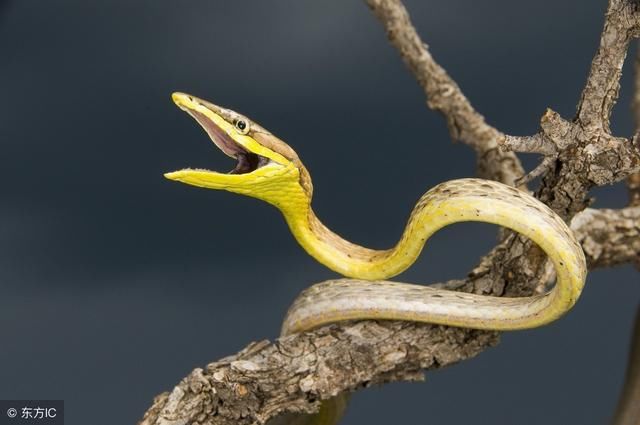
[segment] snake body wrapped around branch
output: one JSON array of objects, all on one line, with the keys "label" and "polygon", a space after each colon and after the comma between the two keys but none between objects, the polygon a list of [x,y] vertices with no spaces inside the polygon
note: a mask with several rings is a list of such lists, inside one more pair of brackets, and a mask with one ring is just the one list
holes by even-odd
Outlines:
[{"label": "snake body wrapped around branch", "polygon": [[[185,169],[165,174],[167,178],[200,187],[225,190],[261,199],[277,207],[283,214],[293,235],[303,248],[318,261],[349,279],[331,280],[314,285],[302,293],[291,307],[283,324],[282,335],[309,330],[319,326],[343,320],[368,319],[395,319],[490,330],[514,330],[541,326],[558,318],[575,304],[583,288],[587,269],[582,249],[563,220],[545,205],[530,195],[509,186],[488,180],[468,178],[448,181],[435,187],[422,196],[414,208],[399,242],[389,250],[368,249],[345,240],[323,225],[311,208],[313,188],[310,175],[293,149],[259,125],[237,113],[183,93],[174,93],[172,100],[202,126],[219,149],[238,161],[235,169],[226,174],[200,169]],[[496,224],[513,230],[529,238],[541,247],[556,268],[556,285],[547,293],[518,298],[494,297],[448,291],[419,285],[383,281],[400,273],[413,264],[430,236],[447,225],[464,221],[475,221]],[[333,423],[337,416],[335,402],[322,410],[318,423]]]}]

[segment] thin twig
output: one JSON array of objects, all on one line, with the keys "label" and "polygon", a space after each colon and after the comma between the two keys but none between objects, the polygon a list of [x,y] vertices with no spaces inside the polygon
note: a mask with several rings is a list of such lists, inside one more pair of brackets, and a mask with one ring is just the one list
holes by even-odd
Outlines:
[{"label": "thin twig", "polygon": [[518,186],[525,185],[525,186],[533,180],[538,177],[549,172],[553,167],[556,160],[555,156],[546,156],[540,164],[535,168],[524,176],[515,181]]},{"label": "thin twig", "polygon": [[523,153],[537,153],[545,155],[552,155],[556,154],[558,150],[555,144],[548,139],[544,138],[542,134],[539,133],[531,136],[513,136],[507,135],[503,141],[502,144],[503,149]]}]

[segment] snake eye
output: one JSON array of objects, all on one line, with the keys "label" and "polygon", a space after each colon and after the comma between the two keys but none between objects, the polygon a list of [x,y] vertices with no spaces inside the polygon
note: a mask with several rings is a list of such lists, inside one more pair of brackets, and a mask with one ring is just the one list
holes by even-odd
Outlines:
[{"label": "snake eye", "polygon": [[238,131],[242,134],[247,134],[249,130],[249,126],[246,121],[240,119],[235,122],[235,126]]}]

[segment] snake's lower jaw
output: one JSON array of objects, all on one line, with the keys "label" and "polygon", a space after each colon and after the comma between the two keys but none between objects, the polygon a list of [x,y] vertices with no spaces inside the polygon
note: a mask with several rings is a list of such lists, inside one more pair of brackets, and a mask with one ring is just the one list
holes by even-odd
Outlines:
[{"label": "snake's lower jaw", "polygon": [[272,182],[281,178],[287,174],[288,169],[282,165],[274,162],[268,162],[252,171],[244,173],[239,168],[244,163],[240,162],[238,167],[229,173],[221,173],[204,169],[184,169],[163,174],[165,178],[194,186],[212,189],[217,189],[228,190],[245,194],[249,194],[254,190],[258,190],[261,184]]},{"label": "snake's lower jaw", "polygon": [[187,184],[200,187],[215,189],[224,189],[228,187],[231,182],[225,180],[232,176],[214,172],[209,170],[189,169],[184,169],[172,172],[166,173],[165,172],[164,177],[170,180],[178,181]]}]

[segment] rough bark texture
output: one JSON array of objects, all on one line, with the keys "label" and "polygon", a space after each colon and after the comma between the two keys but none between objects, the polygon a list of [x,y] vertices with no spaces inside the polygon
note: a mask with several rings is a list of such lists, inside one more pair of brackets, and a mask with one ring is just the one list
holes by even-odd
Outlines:
[{"label": "rough bark texture", "polygon": [[[454,328],[441,328],[436,332],[431,332],[436,326],[410,323],[365,321],[354,323],[346,327],[334,325],[310,333],[283,338],[273,343],[265,341],[252,344],[236,355],[210,364],[204,369],[196,369],[168,394],[158,396],[141,424],[186,424],[194,420],[203,424],[240,424],[263,423],[282,411],[311,413],[318,409],[320,398],[327,398],[347,388],[361,388],[390,381],[403,380],[423,380],[422,368],[432,368],[447,365],[475,355],[485,348],[497,344],[496,335],[491,333],[476,335],[471,330],[471,338],[467,343],[468,331]],[[335,364],[344,366],[336,372]]]},{"label": "rough bark texture", "polygon": [[[534,194],[571,224],[587,255],[590,268],[633,262],[639,265],[640,241],[638,195],[640,160],[637,137],[616,137],[610,133],[609,118],[617,97],[622,66],[630,41],[640,33],[640,15],[637,2],[632,0],[610,0],[601,39],[574,118],[568,121],[549,109],[541,116],[539,133],[528,137],[509,136],[488,125],[441,66],[437,64],[416,32],[400,0],[366,0],[425,93],[429,107],[442,113],[446,119],[452,138],[469,145],[478,153],[478,175],[511,184],[523,184],[533,176],[541,176],[541,184]],[[316,412],[320,402],[340,393],[390,381],[423,379],[422,370],[436,368],[470,358],[498,342],[498,333],[411,323],[363,321],[336,324],[271,342],[253,343],[240,353],[195,370],[170,392],[158,395],[140,423],[146,425],[201,423],[206,424],[244,424],[263,423],[284,412]],[[518,235],[504,232],[502,240],[463,281],[454,281],[439,285],[451,289],[496,296],[522,296],[540,290],[549,277],[548,261],[538,248]],[[592,187],[618,182],[627,178],[634,206],[618,210],[586,210],[576,217],[589,203],[587,193]],[[536,152],[545,156],[541,164],[525,177],[515,152]]]},{"label": "rough bark texture", "polygon": [[640,205],[617,210],[605,209],[587,209],[576,216],[572,222],[571,226],[584,251],[590,268],[615,266],[619,264],[632,263],[640,269]]}]

